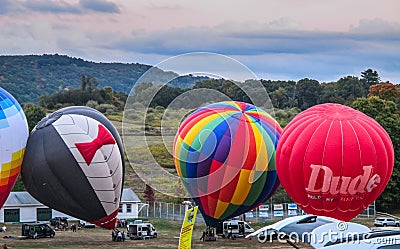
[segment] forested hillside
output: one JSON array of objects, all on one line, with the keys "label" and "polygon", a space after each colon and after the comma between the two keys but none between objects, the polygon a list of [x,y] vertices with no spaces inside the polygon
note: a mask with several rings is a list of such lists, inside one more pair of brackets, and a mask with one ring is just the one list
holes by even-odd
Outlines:
[{"label": "forested hillside", "polygon": [[[75,105],[84,105],[97,109],[120,126],[127,95],[136,81],[150,66],[138,64],[106,63],[96,63],[59,55],[0,56],[0,85],[16,97],[23,105],[30,129],[45,115],[66,106]],[[377,208],[384,211],[397,209],[400,198],[397,192],[400,180],[400,88],[398,84],[381,81],[378,72],[372,69],[367,69],[358,76],[349,75],[332,82],[323,82],[310,78],[299,79],[298,81],[285,81],[262,79],[260,81],[267,91],[274,109],[276,119],[283,128],[301,111],[318,104],[330,102],[348,105],[365,113],[375,119],[385,128],[392,140],[395,152],[395,164],[391,179],[385,190],[377,200]],[[234,82],[224,79],[212,79],[205,77],[195,77],[191,75],[180,77],[173,72],[165,72],[156,68],[155,82],[144,82],[138,85],[133,95],[137,108],[124,113],[132,126],[128,139],[136,139],[137,132],[144,128],[147,135],[152,136],[153,140],[161,136],[161,121],[167,108],[172,109],[170,124],[179,123],[178,113],[188,113],[198,107],[192,99],[183,93],[201,88],[214,90],[233,100],[249,102],[250,100],[243,90],[252,81]],[[164,169],[175,172],[173,159],[164,146],[155,140],[147,149],[137,142],[137,147],[131,147],[126,150],[127,155],[133,150],[138,151],[149,149],[159,163]],[[132,171],[126,177],[126,186],[145,186],[145,184],[134,182],[136,175]],[[205,103],[211,103],[215,101],[212,94],[202,94],[198,96]],[[149,93],[158,92],[151,99],[149,109],[140,104],[141,100],[149,100]],[[178,78],[169,86],[160,86],[164,79],[171,78],[170,75]],[[170,103],[178,99],[181,105],[169,108]],[[23,189],[22,183],[18,181],[15,189]],[[147,120],[143,128],[143,119]],[[139,161],[144,158],[137,157]]]},{"label": "forested hillside", "polygon": [[[38,102],[40,95],[47,95],[64,90],[79,88],[81,84],[81,79],[82,75],[86,75],[96,79],[99,83],[99,87],[110,86],[116,91],[129,92],[134,84],[141,75],[148,70],[152,66],[135,63],[130,64],[118,63],[99,63],[91,62],[78,58],[74,58],[63,55],[37,55],[15,56],[0,56],[0,86],[6,89],[12,94],[17,97],[19,102]],[[207,78],[203,77],[195,77],[189,76],[180,77],[172,82],[172,85],[186,88],[193,86],[195,82]],[[156,75],[154,84],[164,83],[164,79],[171,77],[177,77],[178,75],[172,72],[167,72],[160,70],[155,70]]]}]

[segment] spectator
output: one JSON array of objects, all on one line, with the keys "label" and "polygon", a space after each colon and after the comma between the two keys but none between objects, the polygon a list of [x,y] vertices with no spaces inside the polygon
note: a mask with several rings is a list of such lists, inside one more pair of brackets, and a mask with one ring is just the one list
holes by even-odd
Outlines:
[{"label": "spectator", "polygon": [[207,232],[203,231],[202,236],[201,235],[200,240],[205,241],[205,237],[206,233]]},{"label": "spectator", "polygon": [[126,220],[125,219],[121,219],[120,222],[121,227],[126,228]]}]

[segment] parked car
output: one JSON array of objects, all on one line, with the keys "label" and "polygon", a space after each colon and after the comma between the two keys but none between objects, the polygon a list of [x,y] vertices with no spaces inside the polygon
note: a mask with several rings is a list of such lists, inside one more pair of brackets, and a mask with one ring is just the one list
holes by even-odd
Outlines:
[{"label": "parked car", "polygon": [[62,223],[66,224],[68,227],[68,218],[66,217],[53,217],[53,218],[49,220],[51,225],[53,226],[57,226]]},{"label": "parked car", "polygon": [[51,238],[55,236],[55,231],[46,223],[36,223],[32,224],[23,224],[22,227],[22,236],[26,236],[28,238],[32,238],[34,239],[47,237],[51,237]]},{"label": "parked car", "polygon": [[400,222],[399,221],[394,219],[395,218],[385,217],[379,217],[375,219],[374,224],[374,225],[378,227],[381,226],[385,227],[388,226],[394,226],[398,227],[400,226]]},{"label": "parked car", "polygon": [[93,224],[89,222],[81,220],[79,220],[79,226],[83,228],[94,228],[96,227],[95,224]]}]

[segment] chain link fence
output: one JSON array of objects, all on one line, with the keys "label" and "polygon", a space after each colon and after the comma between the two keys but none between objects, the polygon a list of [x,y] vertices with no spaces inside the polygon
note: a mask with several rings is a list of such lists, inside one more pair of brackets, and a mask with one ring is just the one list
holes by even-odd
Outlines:
[{"label": "chain link fence", "polygon": [[[179,221],[183,221],[185,215],[185,211],[186,211],[188,206],[187,205],[171,203],[159,202],[155,202],[153,203],[147,203],[143,207],[139,212],[139,217],[158,218],[166,219],[170,220]],[[200,212],[197,212],[196,222],[204,223],[204,220]]]},{"label": "chain link fence", "polygon": [[[288,217],[306,214],[297,204],[293,203],[280,203],[278,204],[267,204],[261,205],[257,208],[251,211],[244,214],[241,218],[251,222],[265,222],[265,223],[287,218]],[[178,204],[161,202],[156,202],[152,203],[146,203],[139,212],[139,217],[159,218],[178,221],[182,221],[184,217],[187,206],[182,204]],[[360,218],[368,218],[376,216],[375,202],[357,216]],[[198,212],[196,222],[204,223],[204,220],[200,212]]]}]

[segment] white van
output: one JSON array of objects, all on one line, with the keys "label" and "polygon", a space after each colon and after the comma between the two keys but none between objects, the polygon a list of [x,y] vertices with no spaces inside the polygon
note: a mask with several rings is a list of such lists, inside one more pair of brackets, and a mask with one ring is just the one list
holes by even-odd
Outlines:
[{"label": "white van", "polygon": [[255,230],[252,228],[250,226],[247,222],[238,220],[232,220],[228,221],[223,221],[222,234],[216,234],[223,237],[228,237],[229,234],[231,234],[236,237],[242,237],[246,235],[246,234],[253,233]]},{"label": "white van", "polygon": [[139,239],[156,238],[157,236],[157,232],[153,225],[150,223],[138,223],[140,224],[129,223],[127,229],[127,236],[129,236],[131,240],[132,239]]}]

